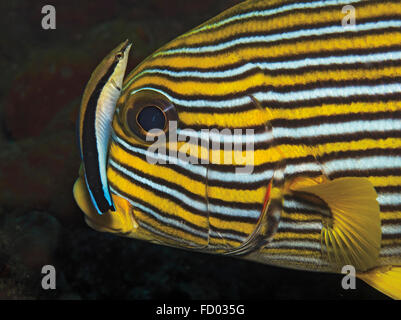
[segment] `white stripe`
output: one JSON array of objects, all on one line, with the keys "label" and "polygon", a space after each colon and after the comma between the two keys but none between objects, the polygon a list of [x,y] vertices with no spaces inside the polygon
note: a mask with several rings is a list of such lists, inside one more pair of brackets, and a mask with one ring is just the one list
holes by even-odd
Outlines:
[{"label": "white stripe", "polygon": [[371,96],[395,93],[401,93],[401,83],[394,83],[392,84],[386,84],[367,86],[352,86],[337,88],[339,87],[317,88],[318,89],[303,90],[287,93],[270,92],[266,93],[260,92],[254,95],[255,98],[260,101],[268,101],[270,100],[282,102],[288,102],[312,99],[315,99],[331,97],[348,97],[358,95],[367,95]]},{"label": "white stripe", "polygon": [[227,49],[238,45],[258,43],[268,43],[288,39],[294,39],[302,37],[325,35],[338,33],[357,32],[371,30],[385,29],[391,27],[401,27],[401,21],[395,20],[391,20],[387,21],[370,22],[363,24],[357,24],[351,28],[344,28],[343,26],[339,25],[332,26],[313,29],[308,29],[270,35],[255,36],[240,38],[225,42],[220,43],[216,45],[212,45],[200,47],[187,47],[167,50],[156,53],[153,57],[177,54],[194,54],[215,52]]},{"label": "white stripe", "polygon": [[381,205],[401,205],[401,193],[383,193],[378,195],[377,200],[380,204]]},{"label": "white stripe", "polygon": [[280,248],[287,247],[303,249],[317,249],[317,250],[321,249],[321,247],[320,242],[304,240],[287,240],[279,241],[275,240],[277,241],[273,241],[269,244],[269,248]]},{"label": "white stripe", "polygon": [[351,55],[336,57],[310,58],[281,62],[249,62],[239,67],[222,71],[184,71],[174,71],[162,69],[146,69],[133,78],[125,85],[124,90],[134,81],[138,78],[146,74],[151,74],[166,75],[172,77],[180,78],[184,77],[189,78],[216,79],[238,76],[252,70],[258,69],[261,70],[291,70],[305,67],[337,64],[339,65],[359,63],[369,64],[368,63],[392,61],[401,60],[401,51],[395,51],[393,52],[380,53],[363,55]]},{"label": "white stripe", "polygon": [[401,156],[368,156],[366,157],[357,158],[341,159],[337,159],[326,161],[323,165],[328,172],[328,173],[332,173],[351,170],[350,171],[358,170],[359,171],[363,170],[386,169],[401,169]]},{"label": "white stripe", "polygon": [[[397,93],[401,93],[401,83],[394,83],[392,84],[383,84],[368,86],[331,87],[311,89],[295,91],[284,93],[271,91],[263,92],[257,92],[252,96],[261,102],[273,101],[284,102],[290,102],[333,97],[340,97],[345,98],[354,96],[365,95],[371,96]],[[140,89],[132,91],[131,95],[143,90],[152,90],[164,95],[173,103],[185,107],[189,107],[202,108],[206,107],[215,108],[225,108],[242,106],[253,103],[252,99],[248,96],[233,99],[221,100],[195,100],[177,99],[173,97],[161,90],[149,87],[144,87]]]},{"label": "white stripe", "polygon": [[285,168],[285,175],[291,175],[297,173],[309,171],[315,171],[320,172],[322,169],[322,167],[316,163],[314,162],[309,162],[311,163],[306,163],[287,165]]},{"label": "white stripe", "polygon": [[[243,129],[239,128],[235,130],[240,130],[244,133],[240,134],[235,134],[235,133],[234,129],[224,129],[232,134],[226,134],[222,131],[223,132],[216,132],[214,129],[209,132],[196,131],[191,129],[177,129],[177,134],[180,135],[180,134],[184,136],[218,143],[241,143],[246,144],[250,143],[253,144],[263,142],[268,142],[272,141],[273,137],[271,131],[267,131],[262,133],[253,133],[249,132],[247,135],[247,129]],[[219,131],[218,129],[215,130]]]},{"label": "white stripe", "polygon": [[401,129],[401,119],[393,119],[366,120],[359,120],[347,121],[339,123],[323,123],[316,125],[308,126],[297,128],[273,127],[273,134],[275,138],[297,138],[297,139],[309,137],[328,136],[366,132],[383,132]]},{"label": "white stripe", "polygon": [[386,224],[382,225],[382,234],[389,235],[397,235],[401,236],[401,221],[400,223],[395,225],[393,224]]},{"label": "white stripe", "polygon": [[248,173],[240,173],[242,172],[236,173],[220,172],[213,170],[209,170],[207,176],[208,180],[219,180],[223,182],[236,183],[255,183],[259,182],[266,181],[266,186],[270,180],[273,176],[273,170],[268,170],[258,173],[246,174]]},{"label": "white stripe", "polygon": [[255,210],[243,209],[239,209],[222,206],[210,204],[208,206],[209,212],[221,214],[231,218],[237,218],[235,217],[244,218],[251,218],[258,219],[261,213],[261,211]]},{"label": "white stripe", "polygon": [[398,247],[387,247],[381,248],[380,253],[381,256],[400,255],[401,255],[401,246],[396,246]]},{"label": "white stripe", "polygon": [[276,8],[250,12],[239,14],[217,22],[213,24],[209,24],[198,28],[184,36],[201,32],[201,31],[213,29],[224,25],[228,23],[244,19],[252,18],[265,17],[284,12],[300,9],[326,7],[344,4],[345,5],[359,2],[364,0],[328,0],[324,1],[318,1],[306,3],[297,3],[286,5]]},{"label": "white stripe", "polygon": [[322,224],[318,222],[301,222],[303,223],[297,222],[288,222],[281,220],[279,223],[278,229],[284,229],[303,230],[308,230],[312,229],[313,230],[320,231],[322,228]]}]

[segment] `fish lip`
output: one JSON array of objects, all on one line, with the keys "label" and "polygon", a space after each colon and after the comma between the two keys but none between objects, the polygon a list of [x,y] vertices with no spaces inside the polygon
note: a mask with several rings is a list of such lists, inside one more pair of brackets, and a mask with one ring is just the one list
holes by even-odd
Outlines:
[{"label": "fish lip", "polygon": [[138,221],[135,215],[135,211],[133,207],[131,207],[129,214],[132,224],[132,229],[134,230],[138,229],[139,225]]},{"label": "fish lip", "polygon": [[93,230],[102,232],[106,232],[115,234],[123,236],[126,236],[130,234],[132,232],[128,231],[125,232],[120,229],[117,229],[111,228],[105,225],[98,223],[85,214],[84,219],[85,217],[85,223],[93,229]]}]

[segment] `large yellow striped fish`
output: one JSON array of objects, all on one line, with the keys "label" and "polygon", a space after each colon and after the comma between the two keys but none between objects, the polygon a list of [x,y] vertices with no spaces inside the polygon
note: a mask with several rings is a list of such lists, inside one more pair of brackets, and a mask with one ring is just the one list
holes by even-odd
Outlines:
[{"label": "large yellow striped fish", "polygon": [[[239,4],[162,47],[133,70],[126,78],[114,112],[107,115],[112,118],[111,134],[100,141],[101,148],[108,148],[107,160],[91,159],[97,168],[107,167],[107,181],[103,181],[101,173],[92,172],[94,186],[86,182],[83,168],[74,187],[74,195],[90,226],[96,229],[176,247],[206,252],[237,256],[272,265],[313,271],[338,272],[346,265],[354,265],[358,277],[393,298],[401,298],[401,1],[324,0],[282,1],[249,0]],[[111,63],[103,62],[98,68],[110,79],[101,83],[95,76],[87,86],[109,91],[112,82]],[[103,101],[99,101],[88,110],[88,103],[82,102],[81,112],[94,122],[97,117],[90,113],[105,109]],[[347,13],[353,12],[356,19],[354,25],[342,24]],[[93,188],[99,190],[97,200],[86,190]],[[128,45],[122,43],[113,54]],[[85,169],[92,166],[83,159]],[[88,132],[97,138],[100,133]],[[96,150],[90,142],[86,146]]]}]

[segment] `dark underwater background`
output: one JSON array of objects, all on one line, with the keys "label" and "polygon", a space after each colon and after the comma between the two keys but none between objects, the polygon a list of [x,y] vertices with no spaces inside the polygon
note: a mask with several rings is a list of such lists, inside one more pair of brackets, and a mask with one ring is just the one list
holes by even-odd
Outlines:
[{"label": "dark underwater background", "polygon": [[[343,290],[341,286],[342,275],[304,272],[273,267],[232,258],[184,251],[94,231],[85,224],[82,214],[72,198],[72,186],[77,176],[80,163],[75,134],[75,123],[82,92],[93,70],[106,54],[127,38],[133,42],[127,72],[160,46],[235,4],[241,0],[120,0],[116,1],[64,0],[43,1],[23,0],[1,0],[0,35],[0,224],[0,299],[195,299],[348,299],[386,299],[386,297],[357,279],[356,290]],[[56,30],[42,30],[41,23],[43,16],[41,9],[46,3],[56,7]],[[53,265],[57,273],[56,290],[43,290],[41,286],[43,265]]]}]

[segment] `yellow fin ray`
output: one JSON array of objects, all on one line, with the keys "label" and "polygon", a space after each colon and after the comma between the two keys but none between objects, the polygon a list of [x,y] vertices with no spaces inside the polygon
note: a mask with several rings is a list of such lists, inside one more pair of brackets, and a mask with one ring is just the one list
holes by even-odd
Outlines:
[{"label": "yellow fin ray", "polygon": [[392,266],[388,267],[384,267],[376,268],[368,272],[357,274],[357,277],[364,281],[371,286],[383,293],[394,299],[401,300],[401,266]]},{"label": "yellow fin ray", "polygon": [[299,181],[294,184],[290,185],[290,191],[311,193],[321,199],[329,206],[332,216],[323,219],[324,226],[322,230],[321,242],[323,247],[327,248],[327,255],[329,262],[339,269],[345,265],[352,265],[359,271],[364,271],[375,266],[379,255],[381,236],[380,209],[377,200],[377,194],[371,182],[364,178],[342,178],[331,181],[318,180],[305,182]]}]

